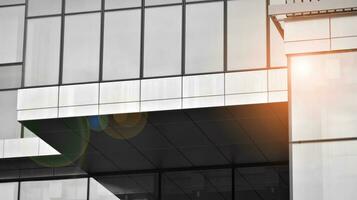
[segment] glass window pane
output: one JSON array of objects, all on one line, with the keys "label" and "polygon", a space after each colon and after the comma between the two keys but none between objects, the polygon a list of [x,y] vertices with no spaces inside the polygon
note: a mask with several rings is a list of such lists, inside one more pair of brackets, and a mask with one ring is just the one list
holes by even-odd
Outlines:
[{"label": "glass window pane", "polygon": [[[110,200],[121,199],[153,200],[157,200],[157,187],[158,179],[157,175],[153,174],[145,174],[141,175],[135,174],[137,175],[108,176],[96,177],[96,181],[94,180],[91,181],[90,200],[101,200],[106,199]],[[109,194],[105,189],[105,188],[109,190],[114,196]],[[91,189],[94,185],[93,190]],[[118,198],[113,198],[116,196]]]},{"label": "glass window pane", "polygon": [[258,0],[233,0],[228,2],[228,66],[228,70],[237,70],[266,67],[266,1]]},{"label": "glass window pane", "polygon": [[25,75],[25,86],[49,85],[54,84],[58,84],[59,70],[60,39],[61,37],[61,17],[51,17],[49,18],[41,18],[28,20],[27,37]]},{"label": "glass window pane", "polygon": [[61,14],[62,0],[29,0],[28,3],[28,16],[37,16],[42,15],[57,14]]},{"label": "glass window pane", "polygon": [[114,80],[123,79],[138,78],[140,74],[140,60],[141,16],[141,12],[140,8],[135,10],[131,10],[114,12],[107,12],[105,15],[104,49],[103,62],[103,80]]},{"label": "glass window pane", "polygon": [[0,0],[0,5],[9,5],[20,4],[25,3],[25,0]]},{"label": "glass window pane", "polygon": [[124,8],[133,7],[137,7],[141,6],[141,1],[143,0],[105,0],[105,9],[109,9]]},{"label": "glass window pane", "polygon": [[235,200],[257,200],[261,199],[278,200],[289,200],[289,171],[288,166],[275,166],[273,167],[257,167],[241,168],[235,169]]},{"label": "glass window pane", "polygon": [[64,49],[63,72],[63,83],[70,83],[83,82],[98,81],[99,75],[99,58],[100,36],[100,13],[95,13],[93,14],[86,14],[80,15],[66,16],[65,30]]},{"label": "glass window pane", "polygon": [[21,200],[48,200],[53,199],[68,200],[87,200],[87,179],[68,179],[66,180],[62,180],[40,181],[35,181],[21,182],[20,192]]},{"label": "glass window pane", "polygon": [[182,11],[182,6],[171,6],[167,7],[145,9],[145,41],[144,49],[145,47],[144,60],[144,77],[163,76],[174,75],[181,74],[181,48],[182,44],[181,39],[182,25],[181,21]]},{"label": "glass window pane", "polygon": [[13,66],[0,66],[0,89],[18,88],[21,87],[22,71],[22,66],[20,65],[17,65]]},{"label": "glass window pane", "polygon": [[172,172],[163,174],[162,187],[162,199],[165,200],[180,199],[180,200],[203,199],[226,200],[231,199],[232,183],[232,175],[230,169],[223,169],[219,170],[210,170],[194,171]]},{"label": "glass window pane", "polygon": [[18,182],[15,182],[11,183],[0,183],[0,199],[7,200],[18,200]]},{"label": "glass window pane", "polygon": [[23,39],[24,25],[24,18],[25,6],[17,6],[15,7],[8,7],[0,8],[0,63],[22,62]]},{"label": "glass window pane", "polygon": [[145,0],[145,5],[147,6],[154,5],[169,4],[178,3],[182,3],[182,0]]},{"label": "glass window pane", "polygon": [[357,136],[357,92],[356,94],[357,86],[357,52],[350,52],[348,53],[329,54],[323,55],[299,56],[291,58],[291,81],[292,91],[291,89],[292,107],[291,115],[292,123],[292,141],[309,140],[314,140],[338,138],[348,138]]},{"label": "glass window pane", "polygon": [[78,12],[91,11],[96,10],[100,10],[101,8],[101,0],[66,0],[65,7],[65,12],[67,13]]},{"label": "glass window pane", "polygon": [[186,8],[186,67],[185,72],[188,74],[195,73],[214,72],[223,71],[223,2],[211,2],[213,3],[195,4],[189,4]]},{"label": "glass window pane", "polygon": [[20,138],[21,134],[21,127],[20,123],[17,122],[17,90],[14,90],[10,91],[4,91],[0,92],[0,112],[1,110],[0,119],[0,139],[7,139]]},{"label": "glass window pane", "polygon": [[292,144],[292,178],[293,192],[292,199],[315,200],[327,200],[344,199],[348,200],[357,199],[356,187],[357,183],[356,164],[357,166],[357,141],[340,141],[336,142]]}]

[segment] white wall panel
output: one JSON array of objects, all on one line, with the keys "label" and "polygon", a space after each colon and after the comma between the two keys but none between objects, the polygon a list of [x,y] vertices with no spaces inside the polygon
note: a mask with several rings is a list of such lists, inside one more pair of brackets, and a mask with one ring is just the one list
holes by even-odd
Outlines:
[{"label": "white wall panel", "polygon": [[285,24],[285,41],[291,41],[308,40],[321,39],[325,39],[330,37],[329,24],[329,18],[320,18],[318,19],[312,19],[296,20],[286,21]]},{"label": "white wall panel", "polygon": [[184,109],[193,108],[200,108],[209,107],[224,106],[224,97],[223,95],[221,96],[216,96],[202,97],[188,98],[184,98],[183,101],[183,107]]},{"label": "white wall panel", "polygon": [[288,90],[288,69],[276,69],[274,70],[268,70],[268,90],[271,91],[284,90]]},{"label": "white wall panel", "polygon": [[139,112],[140,110],[140,102],[128,102],[130,103],[125,103],[107,104],[99,105],[99,114],[102,115],[111,114],[130,113]]},{"label": "white wall panel", "polygon": [[31,156],[38,155],[39,149],[39,139],[37,138],[23,138],[21,139],[8,139],[4,141],[4,158],[21,157],[26,157]]},{"label": "white wall panel", "polygon": [[86,116],[91,116],[100,114],[99,113],[99,106],[97,105],[88,105],[86,106],[82,106],[64,107],[60,107],[59,110],[59,117],[64,117],[62,118],[69,117]]},{"label": "white wall panel", "polygon": [[357,37],[348,37],[344,38],[332,38],[331,43],[331,50],[341,50],[356,49],[357,47]]},{"label": "white wall panel", "polygon": [[37,119],[46,119],[57,118],[58,116],[58,108],[49,108],[45,109],[41,109],[23,110],[19,110],[17,114],[17,120],[21,121]]},{"label": "white wall panel", "polygon": [[227,72],[225,82],[226,80],[226,94],[248,93],[257,92],[263,92],[267,91],[267,70],[260,70],[258,71],[237,72],[235,73],[228,73]]},{"label": "white wall panel", "polygon": [[18,103],[17,108],[18,110],[27,109],[42,108],[57,107],[58,105],[58,88],[57,86],[55,87],[43,87],[39,88],[23,89],[18,90],[18,97],[17,99]]},{"label": "white wall panel", "polygon": [[0,183],[0,199],[5,200],[18,200],[18,189],[19,183],[17,182],[10,182],[6,183]]},{"label": "white wall panel", "polygon": [[100,86],[100,102],[101,104],[108,103],[117,103],[122,102],[139,101],[140,99],[140,82],[139,80],[136,80],[132,81],[127,81],[115,82],[101,83]]},{"label": "white wall panel", "polygon": [[266,92],[262,93],[258,93],[244,94],[226,95],[225,105],[229,106],[232,105],[241,105],[254,104],[267,103],[268,101],[268,93]]},{"label": "white wall panel", "polygon": [[269,97],[268,101],[269,103],[280,102],[287,102],[288,100],[288,91],[278,91],[276,92],[269,92],[268,95],[268,99]]},{"label": "white wall panel", "polygon": [[219,95],[223,95],[224,93],[224,74],[209,74],[211,75],[207,75],[187,76],[183,77],[183,97],[191,97],[204,96]]},{"label": "white wall panel", "polygon": [[173,98],[181,98],[181,88],[182,82],[181,84],[182,78],[180,77],[175,77],[171,78],[166,78],[150,79],[142,80],[141,83],[141,99],[142,101],[151,100],[168,99]]},{"label": "white wall panel", "polygon": [[0,158],[3,158],[4,156],[4,140],[1,139],[0,142]]},{"label": "white wall panel", "polygon": [[309,41],[291,42],[285,42],[285,53],[288,54],[293,54],[306,53],[324,51],[330,51],[330,39],[325,39],[321,40],[313,40]]},{"label": "white wall panel", "polygon": [[357,21],[357,16],[344,16],[342,17],[332,17],[331,20],[331,37],[340,37],[353,36],[357,36],[357,25],[356,27]]},{"label": "white wall panel", "polygon": [[141,102],[141,111],[144,112],[150,111],[169,110],[174,110],[181,109],[182,107],[182,100],[180,99],[170,99],[168,100],[149,101],[145,101]]},{"label": "white wall panel", "polygon": [[98,94],[99,96],[99,86],[98,82],[93,84],[69,85],[67,86],[60,86],[60,91],[59,106],[70,106],[83,105],[98,104],[99,99]]},{"label": "white wall panel", "polygon": [[357,141],[341,141],[337,142],[312,143],[300,144],[292,144],[292,164],[293,198],[295,200],[334,200],[339,199],[350,200],[357,199],[356,187],[357,183],[357,174],[356,170],[357,160]]}]

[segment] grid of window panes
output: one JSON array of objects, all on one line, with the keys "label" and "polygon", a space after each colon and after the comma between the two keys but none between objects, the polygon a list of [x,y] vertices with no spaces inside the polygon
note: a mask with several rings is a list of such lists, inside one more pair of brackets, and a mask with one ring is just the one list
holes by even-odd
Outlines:
[{"label": "grid of window panes", "polygon": [[171,200],[175,199],[188,200],[237,200],[267,199],[284,200],[289,200],[289,178],[283,179],[289,175],[287,166],[262,166],[260,167],[232,168],[193,170],[174,171],[158,173],[131,174],[121,175],[108,175],[91,178],[61,179],[57,180],[43,180],[0,183],[0,199],[13,200],[47,200],[51,199],[72,200],[121,200],[119,199],[132,200],[138,199],[147,200]]},{"label": "grid of window panes", "polygon": [[21,87],[22,77],[23,45],[25,21],[25,0],[0,0],[0,114],[0,139],[7,139],[20,138],[22,130],[21,124],[17,122],[16,104],[17,102],[17,89]]},{"label": "grid of window panes", "polygon": [[[280,41],[271,37],[279,37],[278,34],[271,34],[267,12],[268,0],[136,0],[28,0],[27,13],[25,66],[24,85],[25,87],[97,82],[160,77],[167,77],[194,74],[202,74],[267,68],[271,66],[275,68],[275,63],[269,63],[278,59],[266,58],[270,51],[270,41]],[[285,56],[282,52],[274,53],[271,54],[284,60]]]}]

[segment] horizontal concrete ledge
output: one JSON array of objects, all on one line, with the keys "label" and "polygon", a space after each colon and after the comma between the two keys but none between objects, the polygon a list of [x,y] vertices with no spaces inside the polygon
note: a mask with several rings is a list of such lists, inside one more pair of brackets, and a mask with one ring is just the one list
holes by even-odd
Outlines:
[{"label": "horizontal concrete ledge", "polygon": [[60,155],[60,153],[54,149],[49,145],[41,139],[36,137],[32,137],[34,138],[24,138],[10,139],[6,139],[0,140],[0,159],[5,158],[13,158],[30,157],[41,156]]},{"label": "horizontal concrete ledge", "polygon": [[357,6],[357,1],[355,0],[322,0],[318,2],[291,3],[287,4],[275,5],[270,5],[269,8],[269,15],[282,15],[296,13],[313,12],[327,10],[347,9],[352,8],[356,8]]}]

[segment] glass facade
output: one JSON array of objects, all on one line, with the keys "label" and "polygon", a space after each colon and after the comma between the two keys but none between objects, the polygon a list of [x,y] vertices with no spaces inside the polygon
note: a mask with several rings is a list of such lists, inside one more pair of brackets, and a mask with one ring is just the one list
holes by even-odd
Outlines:
[{"label": "glass facade", "polygon": [[[143,6],[141,0],[120,1],[114,0],[67,0],[64,4],[64,0],[29,0],[27,14],[26,51],[24,87],[40,86],[62,84],[71,84],[106,81],[172,76],[257,69],[286,65],[285,57],[281,51],[282,42],[274,26],[268,24],[266,1],[233,0],[225,2],[221,0],[213,1],[202,1],[192,0],[184,2],[180,0],[163,1],[159,0],[145,0]],[[0,20],[0,25],[7,26],[12,15],[11,24],[17,20],[17,26],[13,25],[0,33],[4,42],[8,43],[16,39],[17,45],[12,45],[12,50],[0,48],[6,54],[0,54],[0,63],[22,62],[22,44],[25,6],[16,6],[0,8],[0,13],[7,17]],[[271,55],[271,63],[267,62],[267,55]],[[252,9],[259,9],[255,12],[247,12]]]},{"label": "glass facade", "polygon": [[66,24],[65,25],[64,46],[63,69],[63,83],[68,83],[89,82],[98,81],[99,77],[99,65],[100,43],[100,13],[94,13],[92,14],[86,14],[66,16],[65,19]]},{"label": "glass facade", "polygon": [[111,80],[128,79],[139,78],[140,74],[140,58],[141,16],[141,9],[133,9],[135,10],[115,11],[105,13],[104,37],[103,68],[103,80]]},{"label": "glass facade", "polygon": [[193,170],[173,171],[158,173],[130,174],[124,175],[113,175],[97,176],[93,178],[60,179],[56,180],[23,181],[17,182],[0,183],[0,195],[1,199],[12,200],[51,200],[55,199],[68,200],[117,200],[121,199],[130,200],[156,200],[161,199],[166,200],[185,199],[190,200],[194,199],[199,200],[228,200],[239,199],[248,200],[264,198],[263,199],[288,200],[288,188],[284,179],[288,173],[288,168],[285,166],[270,166],[264,167],[228,168]]},{"label": "glass facade", "polygon": [[9,91],[0,91],[0,112],[1,110],[0,119],[1,124],[0,129],[0,139],[5,139],[20,138],[21,134],[21,124],[17,122],[17,113],[16,109],[17,105],[17,90],[11,90]]},{"label": "glass facade", "polygon": [[48,18],[37,18],[29,20],[28,19],[26,53],[26,57],[25,86],[53,85],[58,84],[59,76],[60,45],[61,37],[61,17],[50,17]]},{"label": "glass facade", "polygon": [[23,42],[24,28],[24,20],[25,6],[12,6],[10,7],[0,7],[0,45],[1,43],[0,50],[0,63],[5,63],[20,62],[22,61],[23,45],[22,40]]},{"label": "glass facade", "polygon": [[223,2],[213,2],[211,3],[186,5],[186,39],[185,72],[188,74],[215,72],[219,72],[223,71],[223,50],[224,44],[223,42],[224,28]]}]

